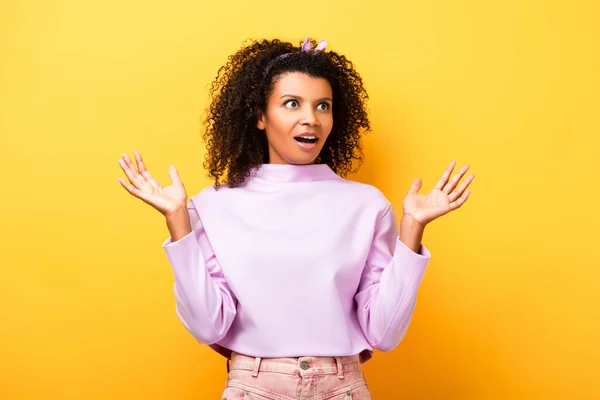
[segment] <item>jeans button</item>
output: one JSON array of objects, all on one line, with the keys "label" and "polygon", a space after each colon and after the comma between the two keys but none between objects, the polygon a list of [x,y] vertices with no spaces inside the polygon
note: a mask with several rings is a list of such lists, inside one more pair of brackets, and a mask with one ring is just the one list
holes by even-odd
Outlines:
[{"label": "jeans button", "polygon": [[304,370],[306,370],[310,367],[309,366],[308,362],[304,361],[303,360],[300,364],[300,368]]}]

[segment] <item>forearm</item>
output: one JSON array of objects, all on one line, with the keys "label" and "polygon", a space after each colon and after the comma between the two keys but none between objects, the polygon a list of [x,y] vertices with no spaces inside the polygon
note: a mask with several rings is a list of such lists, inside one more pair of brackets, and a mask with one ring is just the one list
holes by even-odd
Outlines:
[{"label": "forearm", "polygon": [[417,222],[413,218],[406,214],[404,214],[401,219],[399,227],[399,238],[405,245],[416,253],[419,253],[423,236],[424,230],[424,226]]},{"label": "forearm", "polygon": [[[359,291],[355,297],[357,304],[357,314],[361,327],[371,346],[384,351],[389,351],[398,345],[408,328],[416,303],[416,294],[424,275],[430,256],[429,252],[424,246],[420,249],[420,253],[416,252],[399,239],[395,229],[389,233],[394,236],[383,241],[393,253],[380,258],[375,257],[371,259],[371,264],[362,277]],[[391,242],[395,242],[395,248],[390,247]]]},{"label": "forearm", "polygon": [[167,226],[169,230],[172,242],[176,242],[187,235],[192,231],[191,223],[189,214],[186,208],[182,207],[175,212],[170,214],[166,217]]},{"label": "forearm", "polygon": [[175,282],[174,286],[177,314],[184,325],[199,342],[209,344],[218,342],[226,335],[236,314],[235,298],[229,288],[206,237],[203,227],[199,225],[196,230],[197,235],[189,234],[175,242],[168,243],[169,239],[163,245],[174,273]]}]

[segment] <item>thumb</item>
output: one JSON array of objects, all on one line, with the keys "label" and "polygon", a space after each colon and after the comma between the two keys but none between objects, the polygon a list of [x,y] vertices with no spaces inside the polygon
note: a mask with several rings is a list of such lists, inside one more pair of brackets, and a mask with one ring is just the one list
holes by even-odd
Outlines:
[{"label": "thumb", "polygon": [[413,182],[410,188],[408,193],[411,194],[416,194],[420,190],[422,183],[421,179],[420,178],[416,178]]},{"label": "thumb", "polygon": [[168,169],[168,175],[170,179],[172,184],[175,185],[183,186],[183,185],[178,174],[176,167],[172,164]]}]

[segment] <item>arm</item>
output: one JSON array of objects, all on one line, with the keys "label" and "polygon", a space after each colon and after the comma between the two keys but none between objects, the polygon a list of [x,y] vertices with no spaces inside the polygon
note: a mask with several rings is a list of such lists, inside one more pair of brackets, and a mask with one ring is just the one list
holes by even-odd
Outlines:
[{"label": "arm", "polygon": [[420,237],[409,236],[402,240],[419,240],[417,253],[400,240],[393,208],[389,205],[387,210],[377,223],[366,265],[363,271],[355,300],[357,304],[357,317],[364,334],[371,346],[384,351],[389,351],[396,347],[404,336],[409,325],[416,303],[416,294],[430,257],[430,253],[420,242]]},{"label": "arm", "polygon": [[423,236],[424,231],[424,227],[416,221],[410,215],[404,214],[401,219],[399,237],[402,242],[415,253],[419,253],[421,248],[421,244]]},{"label": "arm", "polygon": [[466,189],[475,177],[472,173],[459,186],[458,184],[468,169],[468,165],[464,166],[450,179],[456,162],[452,161],[444,172],[434,188],[426,195],[418,194],[422,184],[420,177],[414,181],[403,203],[403,215],[398,236],[393,208],[389,205],[387,210],[377,223],[371,247],[355,299],[357,303],[357,316],[361,327],[370,345],[383,351],[390,350],[397,346],[403,337],[410,323],[416,304],[416,294],[430,258],[430,253],[421,243],[424,227],[437,218],[461,207],[467,199],[471,191]]},{"label": "arm", "polygon": [[174,288],[176,300],[176,312],[183,324],[198,341],[209,344],[216,343],[225,337],[236,315],[236,300],[228,286],[213,250],[209,243],[193,201],[188,202],[188,195],[174,165],[169,167],[169,176],[173,185],[163,187],[155,180],[147,169],[140,153],[135,151],[137,169],[125,153],[118,162],[126,174],[130,184],[119,178],[119,182],[129,193],[155,208],[167,217],[167,223],[171,236],[162,244],[174,272],[175,280]]},{"label": "arm", "polygon": [[176,312],[179,318],[189,332],[201,343],[210,344],[216,343],[225,337],[236,315],[236,300],[227,283],[210,244],[194,204],[190,201],[186,214],[175,213],[167,219],[167,224],[172,235],[162,244],[173,270],[175,279],[174,288],[176,300]]}]

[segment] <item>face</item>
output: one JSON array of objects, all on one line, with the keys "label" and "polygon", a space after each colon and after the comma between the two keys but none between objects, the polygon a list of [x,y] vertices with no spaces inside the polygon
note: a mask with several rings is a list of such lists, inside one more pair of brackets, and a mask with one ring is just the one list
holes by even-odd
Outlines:
[{"label": "face", "polygon": [[257,124],[258,128],[266,131],[269,151],[269,163],[274,164],[310,164],[314,163],[331,131],[333,125],[332,104],[332,90],[328,81],[323,78],[315,78],[299,72],[293,72],[282,75],[275,84],[267,103],[266,113],[260,117]]}]

